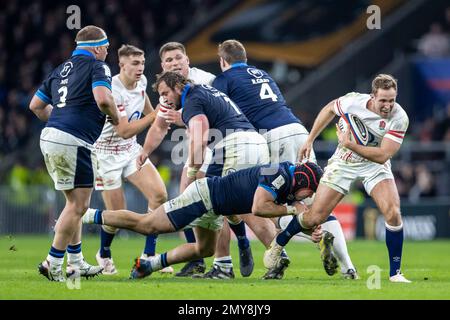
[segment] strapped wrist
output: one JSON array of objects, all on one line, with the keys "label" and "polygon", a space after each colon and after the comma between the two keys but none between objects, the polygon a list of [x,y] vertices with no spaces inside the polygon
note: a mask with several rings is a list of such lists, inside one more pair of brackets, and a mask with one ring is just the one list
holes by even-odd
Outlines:
[{"label": "strapped wrist", "polygon": [[187,177],[190,178],[195,178],[197,173],[199,170],[198,168],[194,167],[188,167],[187,170]]},{"label": "strapped wrist", "polygon": [[287,214],[292,215],[296,215],[298,212],[297,208],[295,206],[287,205],[286,204]]}]

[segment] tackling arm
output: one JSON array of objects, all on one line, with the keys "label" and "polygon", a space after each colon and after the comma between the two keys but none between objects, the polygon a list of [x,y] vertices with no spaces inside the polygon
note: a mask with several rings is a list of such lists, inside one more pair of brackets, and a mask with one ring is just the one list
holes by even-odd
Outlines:
[{"label": "tackling arm", "polygon": [[267,218],[278,217],[287,215],[292,214],[298,214],[306,210],[308,208],[297,201],[293,206],[279,205],[274,202],[274,196],[268,191],[264,187],[259,186],[256,190],[253,200],[252,211],[254,215]]},{"label": "tackling arm", "polygon": [[156,117],[156,113],[153,108],[147,94],[145,94],[145,103],[143,112],[145,115],[144,117],[138,120],[130,122],[128,120],[126,117],[121,117],[119,123],[115,128],[118,135],[125,139],[130,138],[138,134],[153,123]]}]

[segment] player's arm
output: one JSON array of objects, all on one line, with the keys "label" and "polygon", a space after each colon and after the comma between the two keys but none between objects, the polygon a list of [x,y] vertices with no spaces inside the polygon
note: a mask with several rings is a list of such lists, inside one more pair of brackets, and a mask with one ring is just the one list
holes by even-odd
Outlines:
[{"label": "player's arm", "polygon": [[119,124],[115,128],[118,135],[125,139],[130,138],[140,133],[154,122],[156,115],[156,113],[153,108],[147,94],[145,94],[145,103],[143,113],[146,115],[140,119],[130,122],[128,121],[127,117],[120,117]]},{"label": "player's arm", "polygon": [[350,130],[344,133],[340,129],[336,124],[337,129],[337,133],[339,142],[342,146],[347,148],[367,159],[371,161],[376,163],[383,164],[395,155],[401,147],[401,143],[399,143],[388,138],[383,138],[379,147],[375,147],[367,146],[360,145],[350,140]]},{"label": "player's arm", "polygon": [[286,215],[295,215],[304,211],[308,208],[297,201],[293,206],[286,205],[280,205],[275,203],[276,196],[275,192],[268,187],[260,184],[256,190],[253,200],[252,211],[254,215],[267,218],[278,217]]},{"label": "player's arm", "polygon": [[189,156],[188,173],[188,177],[194,179],[203,162],[205,150],[208,142],[209,128],[209,123],[206,115],[202,114],[198,114],[189,119],[189,130],[190,134],[189,139],[190,139],[189,148]]},{"label": "player's arm", "polygon": [[96,86],[92,89],[94,98],[100,110],[108,116],[109,116],[110,120],[113,125],[119,125],[119,116],[116,105],[113,98],[112,94],[109,88],[104,86]]},{"label": "player's arm", "polygon": [[49,118],[53,108],[51,104],[48,103],[48,100],[46,101],[43,100],[36,95],[34,95],[29,105],[30,110],[42,121],[47,122]]},{"label": "player's arm", "polygon": [[[170,126],[165,120],[165,119],[158,115],[155,119],[152,125],[148,131],[143,145],[143,149],[142,153],[144,153],[147,155],[151,154],[161,143],[168,132]],[[158,106],[154,114],[158,114],[159,108]]]},{"label": "player's arm", "polygon": [[337,100],[333,100],[326,105],[319,113],[314,122],[313,126],[307,139],[304,144],[299,151],[299,159],[309,158],[312,148],[313,143],[323,130],[329,125],[336,115],[334,111],[334,106]]}]

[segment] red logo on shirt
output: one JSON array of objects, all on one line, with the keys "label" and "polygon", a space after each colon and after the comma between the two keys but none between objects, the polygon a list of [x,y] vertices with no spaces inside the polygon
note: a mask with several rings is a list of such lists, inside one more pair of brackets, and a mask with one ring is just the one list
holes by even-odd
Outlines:
[{"label": "red logo on shirt", "polygon": [[143,89],[141,92],[142,97],[144,98],[145,96],[145,92]]},{"label": "red logo on shirt", "polygon": [[381,120],[379,124],[379,129],[381,130],[385,130],[386,124],[384,120]]}]

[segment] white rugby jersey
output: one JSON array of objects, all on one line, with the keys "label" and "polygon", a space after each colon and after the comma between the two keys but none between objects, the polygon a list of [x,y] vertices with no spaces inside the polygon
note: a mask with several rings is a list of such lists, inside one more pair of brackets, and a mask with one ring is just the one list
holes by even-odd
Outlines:
[{"label": "white rugby jersey", "polygon": [[[379,147],[383,138],[387,138],[401,144],[403,140],[409,124],[409,120],[407,114],[399,104],[395,102],[390,118],[386,119],[375,113],[367,109],[367,104],[371,97],[369,94],[363,94],[355,92],[351,92],[337,99],[334,104],[334,111],[339,117],[346,113],[355,114],[364,122],[369,132],[369,137],[368,146]],[[348,149],[339,144],[333,157],[337,157],[346,161],[356,162],[368,160]]]},{"label": "white rugby jersey", "polygon": [[[147,83],[146,76],[142,75],[135,88],[131,90],[128,90],[119,79],[119,75],[115,75],[112,79],[112,92],[120,117],[126,116],[129,122],[140,119],[144,108]],[[136,135],[128,139],[124,139],[118,135],[113,126],[110,122],[105,122],[101,135],[95,143],[96,151],[101,152],[127,152],[132,145],[136,143]]]},{"label": "white rugby jersey", "polygon": [[213,74],[197,68],[193,67],[189,69],[188,79],[192,81],[195,84],[199,85],[203,84],[210,85],[211,87],[213,80],[214,82],[215,76]]}]

